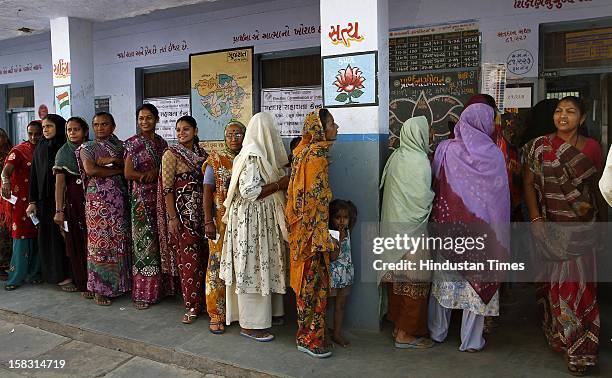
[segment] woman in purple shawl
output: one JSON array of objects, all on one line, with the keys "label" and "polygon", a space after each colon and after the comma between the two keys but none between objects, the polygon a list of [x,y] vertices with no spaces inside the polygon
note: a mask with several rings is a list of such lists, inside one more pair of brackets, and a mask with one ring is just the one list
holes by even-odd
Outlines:
[{"label": "woman in purple shawl", "polygon": [[[485,316],[497,316],[499,312],[498,289],[501,278],[498,271],[491,269],[487,260],[507,261],[509,243],[510,197],[507,176],[503,154],[493,140],[495,110],[489,105],[475,102],[464,110],[455,128],[455,138],[441,142],[436,151],[433,165],[435,197],[432,212],[432,220],[439,236],[454,238],[453,248],[447,249],[447,242],[437,250],[437,262],[483,264],[484,270],[474,271],[458,269],[451,271],[435,271],[429,306],[429,327],[433,341],[441,342],[446,338],[452,309],[463,309],[460,351],[479,352],[484,346],[483,329]],[[484,248],[458,244],[461,237],[482,238]]]}]

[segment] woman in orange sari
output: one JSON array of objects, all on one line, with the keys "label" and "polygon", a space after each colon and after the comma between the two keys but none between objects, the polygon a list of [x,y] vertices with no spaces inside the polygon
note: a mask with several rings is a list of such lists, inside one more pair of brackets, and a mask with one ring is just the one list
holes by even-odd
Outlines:
[{"label": "woman in orange sari", "polygon": [[287,207],[285,212],[289,226],[289,238],[291,269],[290,281],[297,298],[297,315],[298,329],[296,339],[298,350],[317,358],[331,357],[331,352],[327,349],[325,341],[325,317],[329,284],[330,253],[340,247],[333,242],[328,230],[329,216],[329,206],[332,196],[329,180],[327,155],[336,137],[338,128],[331,113],[326,109],[321,109],[307,115],[305,119],[302,140],[295,150],[291,177],[288,189]]},{"label": "woman in orange sari", "polygon": [[207,237],[209,246],[209,255],[205,281],[206,308],[210,318],[209,331],[214,334],[222,334],[225,330],[225,283],[219,276],[221,254],[226,225],[221,221],[226,211],[223,202],[225,201],[232,173],[233,160],[241,150],[246,128],[240,121],[232,120],[225,126],[225,148],[220,151],[211,151],[202,168],[204,179],[203,191],[204,203],[205,236]]}]

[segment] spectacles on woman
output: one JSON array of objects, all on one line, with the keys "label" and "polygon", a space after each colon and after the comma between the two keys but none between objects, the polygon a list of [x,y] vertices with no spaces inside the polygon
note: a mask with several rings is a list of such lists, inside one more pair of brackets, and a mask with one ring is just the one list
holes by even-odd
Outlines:
[{"label": "spectacles on woman", "polygon": [[231,134],[226,134],[225,137],[229,140],[239,140],[243,138],[244,136],[244,134],[242,133],[229,133]]}]

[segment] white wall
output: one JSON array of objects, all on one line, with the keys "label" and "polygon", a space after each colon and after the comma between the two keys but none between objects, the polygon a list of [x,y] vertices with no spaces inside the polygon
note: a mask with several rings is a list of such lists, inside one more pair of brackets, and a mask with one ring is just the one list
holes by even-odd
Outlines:
[{"label": "white wall", "polygon": [[[34,90],[35,104],[36,110],[40,104],[46,104],[51,112],[53,108],[53,95],[51,49],[50,42],[50,33],[44,35],[7,41],[0,43],[0,84],[6,84],[34,81]],[[18,70],[21,65],[22,72],[4,73],[14,67]],[[24,70],[24,68],[30,69],[32,70]]]}]

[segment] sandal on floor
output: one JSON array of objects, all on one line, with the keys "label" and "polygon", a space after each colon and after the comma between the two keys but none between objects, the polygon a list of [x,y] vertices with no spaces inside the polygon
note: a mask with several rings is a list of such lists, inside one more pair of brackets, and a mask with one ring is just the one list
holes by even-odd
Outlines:
[{"label": "sandal on floor", "polygon": [[133,305],[136,309],[141,310],[145,310],[150,308],[150,304],[146,302],[138,301],[136,302],[134,302]]},{"label": "sandal on floor", "polygon": [[568,363],[567,366],[569,373],[574,376],[584,376],[587,374],[588,366],[584,365],[577,365]]},{"label": "sandal on floor", "polygon": [[17,289],[19,287],[16,285],[6,285],[5,288],[6,291],[12,291]]},{"label": "sandal on floor", "polygon": [[76,287],[72,282],[61,285],[58,285],[62,291],[69,292],[75,292],[79,291],[77,287]]},{"label": "sandal on floor", "polygon": [[[225,331],[224,321],[213,321],[211,320],[209,324],[209,331],[214,334],[218,334],[216,335],[223,334]],[[216,329],[211,328],[213,327],[216,327]]]},{"label": "sandal on floor", "polygon": [[96,294],[94,297],[94,302],[96,305],[103,306],[110,306],[112,303],[112,301],[108,298],[104,296]]},{"label": "sandal on floor", "polygon": [[199,315],[195,313],[195,309],[191,308],[183,315],[182,322],[184,324],[192,324],[198,316]]},{"label": "sandal on floor", "polygon": [[297,347],[298,351],[304,352],[305,353],[312,357],[317,358],[326,358],[331,356],[332,352],[324,348],[312,349],[302,346],[298,345]]},{"label": "sandal on floor", "polygon": [[81,292],[82,297],[84,297],[86,299],[93,299],[94,297],[94,293],[92,292],[87,291],[85,292]]},{"label": "sandal on floor", "polygon": [[259,342],[268,342],[273,340],[274,339],[274,335],[266,331],[262,330],[256,330],[248,331],[241,330],[240,335],[255,340]]},{"label": "sandal on floor", "polygon": [[463,352],[471,353],[475,353],[480,352],[480,350],[473,348],[469,348],[467,349]]},{"label": "sandal on floor", "polygon": [[395,341],[394,346],[399,349],[425,349],[430,348],[434,346],[434,342],[429,338],[421,337],[419,337],[412,341],[413,342],[403,343]]}]

